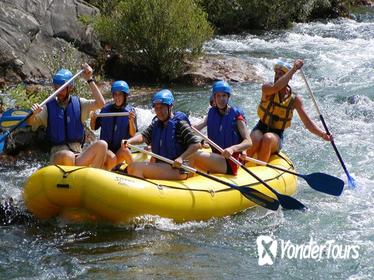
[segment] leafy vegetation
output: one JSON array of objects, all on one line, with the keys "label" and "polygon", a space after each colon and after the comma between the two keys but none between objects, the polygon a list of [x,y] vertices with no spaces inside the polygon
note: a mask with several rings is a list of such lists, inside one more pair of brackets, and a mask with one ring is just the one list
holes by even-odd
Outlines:
[{"label": "leafy vegetation", "polygon": [[177,1],[169,0],[121,0],[115,7],[110,14],[104,14],[95,21],[95,28],[99,35],[102,41],[111,44],[122,55],[124,62],[133,66],[153,78],[158,78],[162,80],[169,80],[178,76],[183,70],[185,59],[190,59],[201,53],[203,43],[213,35],[213,30],[207,21],[205,12],[192,0],[181,0]]},{"label": "leafy vegetation", "polygon": [[208,19],[217,29],[221,33],[234,33],[255,30],[264,30],[284,28],[289,26],[294,21],[299,22],[308,21],[317,18],[323,18],[336,17],[340,15],[348,15],[348,9],[352,3],[357,1],[351,0],[298,0],[300,1],[287,0],[198,0],[200,4],[208,14]]},{"label": "leafy vegetation", "polygon": [[[81,64],[84,62],[82,58],[77,55],[77,52],[72,44],[67,44],[66,46],[58,49],[54,49],[51,53],[44,53],[41,59],[49,73],[49,79],[47,83],[50,84],[53,76],[59,69],[64,68],[70,70],[73,74],[77,72],[81,69]],[[9,108],[16,106],[20,108],[29,108],[36,103],[40,103],[46,99],[53,91],[53,87],[32,88],[32,86],[26,87],[23,85],[19,85],[8,90],[7,92],[13,104],[9,104],[5,103],[3,110]],[[74,91],[78,93],[80,97],[90,98],[91,94],[86,82],[78,78],[74,82]]]}]

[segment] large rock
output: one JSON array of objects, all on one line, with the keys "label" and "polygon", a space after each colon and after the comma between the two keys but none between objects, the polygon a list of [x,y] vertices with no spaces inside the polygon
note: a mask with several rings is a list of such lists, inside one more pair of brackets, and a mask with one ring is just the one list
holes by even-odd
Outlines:
[{"label": "large rock", "polygon": [[48,77],[49,73],[47,68],[41,58],[46,53],[51,53],[55,49],[61,49],[71,42],[83,55],[95,56],[98,54],[100,47],[99,41],[96,39],[90,26],[86,26],[79,21],[79,17],[84,16],[95,16],[99,11],[95,8],[90,6],[82,1],[74,0],[0,0],[0,80],[4,80],[9,83],[16,83],[27,78],[43,78]]},{"label": "large rock", "polygon": [[210,84],[217,80],[224,80],[234,82],[257,82],[262,80],[256,73],[256,71],[252,64],[251,64],[245,60],[233,57],[211,55],[203,56],[196,60],[188,63],[190,68],[176,81],[196,85]]}]

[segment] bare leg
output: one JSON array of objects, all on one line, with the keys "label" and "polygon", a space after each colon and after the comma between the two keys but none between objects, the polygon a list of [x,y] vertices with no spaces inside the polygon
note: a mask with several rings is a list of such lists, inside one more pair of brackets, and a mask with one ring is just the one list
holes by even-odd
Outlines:
[{"label": "bare leg", "polygon": [[158,163],[142,162],[133,162],[127,167],[128,174],[142,178],[158,179],[163,180],[182,180],[187,178],[186,174],[180,174],[179,170],[172,168],[169,164],[157,162]]},{"label": "bare leg", "polygon": [[213,173],[218,173],[225,174],[227,170],[227,165],[226,160],[222,155],[214,153],[210,153],[201,151],[197,151],[199,152],[194,153],[189,159],[191,166],[195,167],[199,169]]},{"label": "bare leg", "polygon": [[116,156],[111,150],[107,150],[106,159],[104,165],[104,169],[109,170],[110,170],[117,164],[117,160]]},{"label": "bare leg", "polygon": [[97,168],[102,168],[104,164],[106,158],[107,144],[106,142],[102,140],[98,140],[98,141],[90,145],[87,150],[86,150],[79,155],[76,159],[76,165],[85,166],[91,166]]},{"label": "bare leg", "polygon": [[270,158],[270,156],[278,151],[279,151],[280,141],[280,140],[279,136],[273,133],[269,132],[265,133],[262,139],[260,148],[258,154],[258,159],[262,161],[268,162]]},{"label": "bare leg", "polygon": [[51,161],[52,164],[61,165],[74,166],[75,164],[75,155],[72,151],[65,150],[57,152],[52,156]]},{"label": "bare leg", "polygon": [[259,130],[253,130],[250,135],[252,142],[252,146],[247,150],[247,154],[249,157],[253,157],[258,151],[260,149],[262,137],[263,137],[263,133]]},{"label": "bare leg", "polygon": [[133,162],[133,157],[132,159],[131,151],[127,148],[124,149],[120,148],[117,152],[116,154],[117,158],[117,164],[121,162],[126,161],[127,164],[129,164]]}]

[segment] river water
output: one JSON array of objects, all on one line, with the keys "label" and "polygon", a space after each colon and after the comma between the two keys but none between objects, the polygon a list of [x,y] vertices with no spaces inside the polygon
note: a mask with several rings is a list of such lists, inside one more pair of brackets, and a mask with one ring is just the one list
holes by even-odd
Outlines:
[{"label": "river water", "polygon": [[[243,58],[251,62],[264,79],[273,80],[272,64],[280,57],[292,62],[295,57],[305,59],[304,70],[325,119],[333,135],[337,146],[351,175],[356,179],[357,186],[355,190],[346,189],[341,197],[337,198],[313,191],[303,180],[299,180],[299,193],[295,196],[310,208],[307,212],[287,211],[270,212],[260,208],[221,219],[213,219],[207,222],[191,222],[177,225],[173,221],[152,217],[132,226],[90,225],[67,225],[62,221],[6,226],[0,227],[0,279],[179,279],[248,279],[252,278],[269,279],[374,279],[374,209],[372,205],[374,176],[374,12],[362,14],[353,19],[341,19],[322,23],[298,24],[291,29],[258,35],[217,37],[205,45],[208,52]],[[284,150],[290,157],[300,173],[324,172],[348,180],[330,144],[322,141],[304,129],[299,119],[295,116],[292,128],[287,132]],[[3,196],[12,196],[20,205],[22,186],[26,178],[47,162],[45,158],[18,162],[12,167],[0,165],[0,191]],[[201,119],[208,107],[209,87],[192,89],[184,88],[176,90],[176,108],[190,112],[193,120]],[[253,126],[257,120],[255,110],[260,97],[260,83],[233,84],[234,92],[232,103],[239,105],[246,111],[249,128]],[[279,246],[272,265],[259,266],[256,239],[262,235],[272,238]],[[306,110],[317,123],[321,124],[300,75],[295,75],[291,83],[293,90],[302,96]],[[144,127],[151,120],[152,112],[140,100],[143,109],[138,109],[140,126]],[[308,249],[318,250],[317,255],[309,253]],[[299,254],[295,255],[298,246]]]}]

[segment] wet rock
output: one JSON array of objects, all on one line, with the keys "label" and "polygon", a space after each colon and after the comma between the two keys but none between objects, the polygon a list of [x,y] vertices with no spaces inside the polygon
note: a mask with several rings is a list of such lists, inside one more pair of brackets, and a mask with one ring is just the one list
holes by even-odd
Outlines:
[{"label": "wet rock", "polygon": [[359,98],[359,96],[357,95],[353,95],[355,96],[349,96],[347,99],[348,104],[356,104],[358,102]]},{"label": "wet rock", "polygon": [[[17,128],[6,138],[4,147],[4,151],[5,155],[0,158],[2,162],[9,162],[11,163],[18,158],[22,158],[25,154],[37,152],[41,153],[47,153],[51,150],[51,145],[48,141],[46,137],[46,130],[40,126],[36,131],[32,131],[30,125],[25,127]],[[93,142],[97,139],[95,135],[89,128],[85,127],[85,143],[89,144]]]},{"label": "wet rock", "polygon": [[227,57],[210,55],[201,57],[195,61],[187,62],[189,69],[180,77],[175,81],[199,86],[206,84],[210,84],[217,80],[224,80],[234,82],[259,82],[263,80],[257,74],[255,69],[252,64],[245,60],[233,57]]},{"label": "wet rock", "polygon": [[0,77],[4,79],[9,84],[14,84],[31,77],[46,79],[45,76],[49,76],[48,70],[41,59],[44,53],[52,53],[52,49],[60,49],[67,46],[68,43],[72,43],[77,49],[77,54],[84,56],[93,56],[97,55],[100,49],[100,44],[94,34],[91,26],[85,26],[78,18],[82,16],[95,16],[99,11],[94,7],[90,6],[82,1],[74,0],[55,1],[45,0],[35,0],[31,1],[17,0],[2,0],[0,3],[0,29],[3,30],[0,34]]}]

